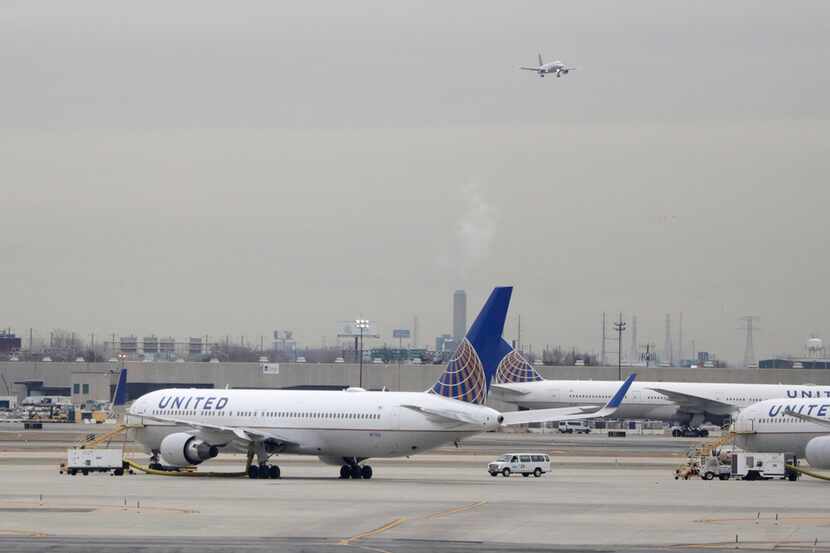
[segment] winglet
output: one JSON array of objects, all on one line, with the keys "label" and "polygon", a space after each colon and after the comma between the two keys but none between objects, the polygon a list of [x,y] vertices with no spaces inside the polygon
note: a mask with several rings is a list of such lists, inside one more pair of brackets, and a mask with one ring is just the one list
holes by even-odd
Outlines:
[{"label": "winglet", "polygon": [[605,408],[617,409],[621,404],[631,385],[636,377],[636,373],[631,373],[626,380],[607,404]]}]

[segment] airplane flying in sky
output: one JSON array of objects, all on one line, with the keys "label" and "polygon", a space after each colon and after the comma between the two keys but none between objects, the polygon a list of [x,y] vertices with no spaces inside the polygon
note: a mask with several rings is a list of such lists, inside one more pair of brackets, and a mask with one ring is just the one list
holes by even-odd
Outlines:
[{"label": "airplane flying in sky", "polygon": [[788,399],[776,399],[760,402],[741,411],[734,423],[736,445],[749,451],[790,453],[806,458],[811,467],[822,469],[830,469],[830,393],[810,398]]},{"label": "airplane flying in sky", "polygon": [[424,392],[383,392],[352,388],[340,391],[162,389],[142,396],[133,403],[126,418],[132,437],[152,453],[152,462],[176,466],[195,465],[214,457],[221,451],[245,452],[258,458],[249,468],[250,478],[279,478],[280,468],[267,462],[272,455],[283,453],[316,455],[322,462],[340,466],[340,478],[372,478],[372,467],[362,462],[369,458],[408,456],[461,440],[475,434],[511,425],[608,416],[616,411],[634,377],[630,377],[603,407],[596,405],[502,413],[484,405],[492,378],[512,348],[501,336],[513,287],[497,287],[493,291],[441,376],[431,389]]},{"label": "airplane flying in sky", "polygon": [[[669,382],[651,382],[639,381],[634,383],[616,415],[622,418],[637,418],[669,421],[697,428],[706,421],[721,424],[736,416],[740,410],[761,401],[777,398],[830,397],[830,386],[815,386],[767,384]],[[573,407],[590,405],[610,397],[620,385],[619,381],[546,380],[515,350],[507,355],[495,377],[491,392],[497,399],[528,409]]]},{"label": "airplane flying in sky", "polygon": [[535,67],[529,67],[523,66],[519,68],[523,70],[535,71],[539,77],[543,77],[547,74],[554,74],[559,78],[562,74],[567,75],[569,71],[572,71],[576,69],[575,67],[568,67],[560,61],[555,61],[544,64],[541,53],[538,53],[538,61],[539,65]]}]

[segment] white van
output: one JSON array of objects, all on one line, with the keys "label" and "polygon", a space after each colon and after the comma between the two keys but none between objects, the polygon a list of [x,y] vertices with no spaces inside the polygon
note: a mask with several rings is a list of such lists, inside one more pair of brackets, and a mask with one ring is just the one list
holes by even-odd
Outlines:
[{"label": "white van", "polygon": [[575,433],[577,434],[581,433],[588,434],[591,430],[584,421],[564,421],[560,422],[558,428],[560,433]]},{"label": "white van", "polygon": [[541,475],[550,471],[550,459],[548,455],[537,453],[509,453],[501,456],[488,465],[488,472],[494,477],[501,473],[504,477],[508,477],[515,473],[527,477],[532,474],[536,477],[540,477]]}]

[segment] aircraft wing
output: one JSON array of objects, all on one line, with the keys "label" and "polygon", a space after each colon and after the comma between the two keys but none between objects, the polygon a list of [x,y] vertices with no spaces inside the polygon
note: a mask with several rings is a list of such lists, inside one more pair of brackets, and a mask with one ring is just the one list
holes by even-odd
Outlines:
[{"label": "aircraft wing", "polygon": [[424,407],[416,405],[403,405],[401,406],[426,415],[431,418],[441,421],[450,421],[455,423],[468,424],[480,424],[482,421],[469,416],[465,413],[459,411],[447,409],[439,409]]},{"label": "aircraft wing", "polygon": [[703,397],[679,392],[664,388],[652,387],[647,389],[649,389],[659,393],[668,397],[668,399],[677,404],[681,412],[690,412],[694,413],[701,412],[706,412],[718,414],[729,414],[736,411],[737,407],[732,404]]},{"label": "aircraft wing", "polygon": [[175,423],[173,424],[188,426],[197,431],[208,431],[212,436],[221,435],[227,438],[227,442],[235,439],[244,442],[268,442],[280,446],[294,446],[300,444],[286,440],[278,435],[262,429],[255,429],[243,427],[231,427],[197,422],[170,417],[158,416],[140,415],[141,417],[160,422]]},{"label": "aircraft wing", "polygon": [[830,427],[830,420],[824,419],[798,413],[791,410],[787,408],[784,412],[785,415],[793,417],[801,420],[806,422],[810,422],[824,426]]},{"label": "aircraft wing", "polygon": [[542,69],[538,67],[525,67],[523,66],[519,69],[525,70],[538,71]]},{"label": "aircraft wing", "polygon": [[[598,409],[592,406],[572,407],[530,410],[502,413],[504,419],[502,425],[506,426],[522,424],[563,421],[607,417],[617,411],[636,376],[635,374],[631,374],[605,406]],[[595,410],[586,412],[591,409]]]}]

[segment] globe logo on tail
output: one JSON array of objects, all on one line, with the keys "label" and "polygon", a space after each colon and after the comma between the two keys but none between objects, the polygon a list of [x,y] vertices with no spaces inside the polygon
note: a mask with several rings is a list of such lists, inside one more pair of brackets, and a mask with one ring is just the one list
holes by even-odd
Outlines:
[{"label": "globe logo on tail", "polygon": [[515,350],[511,350],[500,362],[497,368],[494,381],[498,384],[519,383],[539,381],[544,380],[541,376],[521,354]]},{"label": "globe logo on tail", "polygon": [[486,397],[486,381],[484,369],[477,353],[466,337],[460,344],[451,358],[445,371],[429,391],[441,396],[476,404],[484,404]]}]

